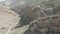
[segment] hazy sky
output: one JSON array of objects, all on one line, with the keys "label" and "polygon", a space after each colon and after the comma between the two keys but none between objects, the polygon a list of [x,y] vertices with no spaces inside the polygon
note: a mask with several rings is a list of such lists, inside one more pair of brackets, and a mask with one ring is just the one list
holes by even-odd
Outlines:
[{"label": "hazy sky", "polygon": [[2,1],[6,1],[4,0],[0,0],[0,2]]}]

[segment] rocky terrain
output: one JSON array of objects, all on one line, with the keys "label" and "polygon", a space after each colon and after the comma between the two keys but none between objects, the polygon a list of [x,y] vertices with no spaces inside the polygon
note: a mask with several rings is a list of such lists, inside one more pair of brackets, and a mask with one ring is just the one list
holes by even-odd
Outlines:
[{"label": "rocky terrain", "polygon": [[[32,17],[35,16],[33,19],[35,20],[34,20],[30,22],[30,25],[29,27],[28,30],[26,30],[26,32],[24,34],[60,34],[60,6],[55,7],[54,6],[52,7],[51,3],[50,5],[47,5],[47,6],[43,4],[43,6],[41,8],[40,5],[39,6],[35,6],[34,9],[30,8],[30,10],[27,10],[30,11],[29,13],[27,14],[27,16],[30,16],[32,18]],[[34,15],[34,13],[37,15]],[[30,13],[32,11],[32,13]],[[38,16],[37,18],[36,16]],[[33,16],[30,15],[33,15]],[[35,12],[36,12],[36,13]],[[25,15],[25,14],[24,14]],[[35,17],[36,17],[36,18]]]},{"label": "rocky terrain", "polygon": [[[24,4],[24,6],[21,5],[19,4],[19,6],[15,6],[14,5],[12,6],[11,4],[10,7],[8,8],[8,6],[3,6],[3,5],[0,5],[0,34],[60,34],[60,4],[56,4],[55,1],[49,1],[47,2],[47,0],[46,1],[40,1],[41,0],[35,1],[35,0],[33,1],[32,5],[31,2],[25,1],[28,2],[27,4]],[[18,1],[17,1],[18,4]],[[30,6],[29,3],[30,3]],[[20,1],[19,2],[20,3]],[[12,3],[12,4],[14,4]],[[8,1],[7,2],[8,2]],[[15,1],[16,2],[16,1]],[[29,5],[29,6],[28,5]],[[14,7],[13,6],[14,6]],[[21,6],[22,6],[22,7]]]}]

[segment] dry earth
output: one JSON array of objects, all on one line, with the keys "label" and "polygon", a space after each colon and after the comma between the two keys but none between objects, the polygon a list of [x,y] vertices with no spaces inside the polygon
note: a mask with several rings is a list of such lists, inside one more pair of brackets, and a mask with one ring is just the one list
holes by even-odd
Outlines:
[{"label": "dry earth", "polygon": [[20,16],[13,11],[6,7],[2,5],[0,5],[0,34],[9,34],[6,32],[14,26],[14,24],[16,24],[19,19],[19,17],[17,16]]}]

